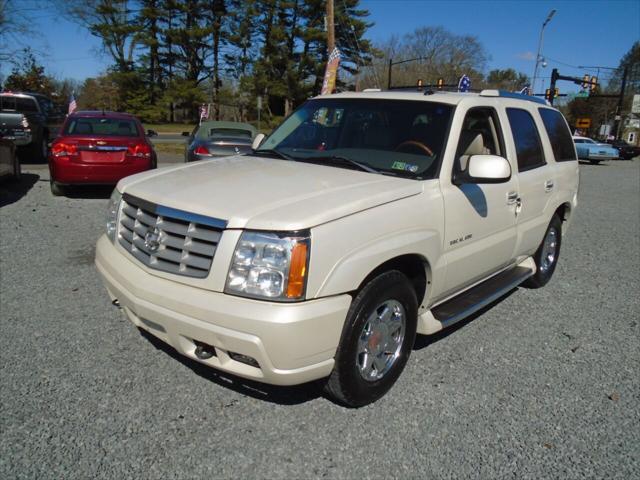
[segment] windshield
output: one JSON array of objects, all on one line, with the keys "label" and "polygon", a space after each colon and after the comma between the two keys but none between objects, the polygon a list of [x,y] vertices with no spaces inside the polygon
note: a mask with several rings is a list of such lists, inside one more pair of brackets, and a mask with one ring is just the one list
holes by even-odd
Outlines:
[{"label": "windshield", "polygon": [[63,133],[66,135],[89,135],[112,136],[122,136],[135,137],[139,136],[138,129],[134,120],[119,118],[117,119],[105,117],[77,117],[71,119],[66,125]]},{"label": "windshield", "polygon": [[293,160],[308,161],[346,168],[357,166],[362,170],[384,173],[419,179],[432,178],[436,175],[443,151],[453,109],[450,105],[424,101],[353,99],[319,99],[307,102],[293,114],[264,141],[257,153],[275,151]]}]

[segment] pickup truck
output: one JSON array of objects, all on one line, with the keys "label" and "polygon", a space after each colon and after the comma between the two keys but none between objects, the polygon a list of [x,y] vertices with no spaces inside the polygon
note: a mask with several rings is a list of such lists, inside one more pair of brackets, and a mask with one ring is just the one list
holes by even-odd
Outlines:
[{"label": "pickup truck", "polygon": [[57,111],[50,99],[40,94],[29,93],[0,92],[0,137],[12,139],[17,147],[32,160],[41,161],[46,160],[47,156],[49,139],[53,137],[63,117]]},{"label": "pickup truck", "polygon": [[577,204],[579,177],[576,152],[567,123],[560,112],[534,97],[487,89],[480,93],[370,91],[322,96],[307,101],[266,138],[258,134],[249,153],[137,174],[121,180],[110,198],[105,234],[98,240],[95,263],[114,305],[119,306],[135,326],[151,333],[187,357],[230,374],[270,384],[289,385],[322,379],[329,395],[343,405],[358,407],[375,401],[390,389],[407,363],[417,334],[433,334],[458,322],[520,285],[536,288],[546,285],[556,269],[563,239]]}]

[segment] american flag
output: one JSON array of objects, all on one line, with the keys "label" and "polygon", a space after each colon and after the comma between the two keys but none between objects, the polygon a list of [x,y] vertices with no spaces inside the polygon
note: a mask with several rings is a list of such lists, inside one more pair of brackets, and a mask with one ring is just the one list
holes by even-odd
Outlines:
[{"label": "american flag", "polygon": [[77,108],[77,104],[74,93],[72,93],[70,99],[68,109],[68,114],[72,114]]},{"label": "american flag", "polygon": [[458,86],[458,91],[461,92],[466,92],[470,90],[471,84],[470,78],[465,74],[463,74],[459,81]]}]

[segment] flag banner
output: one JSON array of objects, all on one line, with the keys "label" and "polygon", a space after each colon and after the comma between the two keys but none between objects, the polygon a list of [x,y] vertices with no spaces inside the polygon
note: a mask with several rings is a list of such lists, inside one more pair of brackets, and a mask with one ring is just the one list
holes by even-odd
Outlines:
[{"label": "flag banner", "polygon": [[461,92],[467,92],[470,90],[471,84],[470,78],[465,74],[463,74],[459,81],[458,86],[458,91]]},{"label": "flag banner", "polygon": [[209,104],[202,104],[200,107],[200,121],[208,119],[209,115]]},{"label": "flag banner", "polygon": [[528,84],[518,92],[521,94],[526,95],[531,95],[530,85]]},{"label": "flag banner", "polygon": [[77,108],[77,104],[74,93],[72,93],[70,99],[68,109],[68,114],[72,114]]},{"label": "flag banner", "polygon": [[341,57],[340,52],[336,46],[330,54],[328,60],[325,72],[321,93],[321,95],[331,94],[335,88],[336,84],[337,73]]}]

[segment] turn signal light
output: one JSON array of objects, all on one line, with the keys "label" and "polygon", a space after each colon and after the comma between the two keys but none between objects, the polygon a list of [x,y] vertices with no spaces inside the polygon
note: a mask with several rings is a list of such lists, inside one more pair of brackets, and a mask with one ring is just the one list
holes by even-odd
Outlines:
[{"label": "turn signal light", "polygon": [[69,144],[61,142],[52,144],[51,152],[52,156],[56,157],[60,157],[73,156],[77,155],[77,144]]},{"label": "turn signal light", "polygon": [[300,242],[295,245],[292,251],[291,256],[290,266],[287,290],[286,296],[289,298],[301,298],[304,292],[307,263],[308,246],[307,243]]}]

